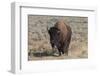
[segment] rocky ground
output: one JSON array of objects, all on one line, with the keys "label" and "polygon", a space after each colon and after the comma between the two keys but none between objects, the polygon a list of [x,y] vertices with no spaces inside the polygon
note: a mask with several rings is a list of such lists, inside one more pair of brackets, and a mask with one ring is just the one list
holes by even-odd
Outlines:
[{"label": "rocky ground", "polygon": [[[86,17],[81,17],[65,16],[66,17],[62,16],[44,16],[28,15],[28,60],[45,60],[52,59],[50,60],[59,59],[72,59],[83,58],[87,58],[88,56],[88,18]],[[62,56],[58,57],[59,56],[54,56],[52,50],[50,43],[50,39],[49,35],[47,31],[47,26],[50,27],[54,26],[55,23],[59,20],[62,19],[64,20],[66,24],[70,25],[70,26],[72,29],[72,37],[69,49],[69,55],[67,56],[66,54]]]}]

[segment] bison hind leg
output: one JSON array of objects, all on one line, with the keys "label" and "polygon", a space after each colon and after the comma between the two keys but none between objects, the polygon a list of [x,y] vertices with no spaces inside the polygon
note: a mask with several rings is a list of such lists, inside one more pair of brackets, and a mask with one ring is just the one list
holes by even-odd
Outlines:
[{"label": "bison hind leg", "polygon": [[68,49],[67,47],[66,54],[68,57]]}]

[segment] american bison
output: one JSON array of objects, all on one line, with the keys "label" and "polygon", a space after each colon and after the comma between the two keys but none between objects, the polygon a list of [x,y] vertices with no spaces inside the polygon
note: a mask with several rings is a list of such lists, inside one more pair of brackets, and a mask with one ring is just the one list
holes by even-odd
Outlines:
[{"label": "american bison", "polygon": [[66,52],[67,56],[68,54],[68,50],[71,39],[72,31],[71,32],[71,27],[66,24],[65,23],[63,20],[61,20],[57,22],[56,23],[53,27],[48,28],[47,26],[47,29],[50,36],[50,42],[53,49],[56,47],[59,53],[59,57],[60,56]]}]

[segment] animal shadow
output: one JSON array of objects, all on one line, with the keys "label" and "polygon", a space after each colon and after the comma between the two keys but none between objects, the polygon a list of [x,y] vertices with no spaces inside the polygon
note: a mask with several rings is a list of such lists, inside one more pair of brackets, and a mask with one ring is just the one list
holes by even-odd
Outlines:
[{"label": "animal shadow", "polygon": [[40,57],[44,57],[49,56],[58,57],[58,55],[55,55],[54,52],[49,51],[51,52],[47,51],[42,51],[44,52],[34,52],[30,54],[29,55],[29,56]]}]

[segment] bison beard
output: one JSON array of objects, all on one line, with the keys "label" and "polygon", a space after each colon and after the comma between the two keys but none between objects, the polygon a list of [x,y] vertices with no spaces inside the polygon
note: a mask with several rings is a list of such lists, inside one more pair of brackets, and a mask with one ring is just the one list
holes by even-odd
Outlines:
[{"label": "bison beard", "polygon": [[66,25],[63,21],[58,21],[55,25],[48,30],[48,32],[50,36],[50,42],[53,49],[56,47],[54,46],[56,46],[59,52],[59,56],[61,56],[62,53],[63,55],[66,51],[67,56],[68,54],[68,50],[71,39],[71,36],[72,32],[70,26]]}]

